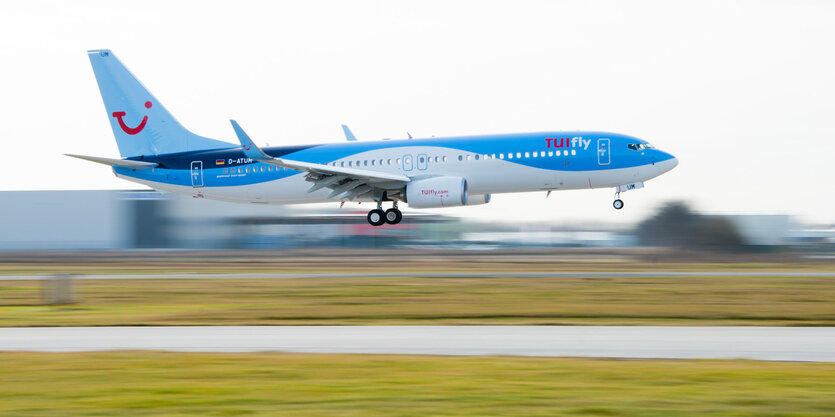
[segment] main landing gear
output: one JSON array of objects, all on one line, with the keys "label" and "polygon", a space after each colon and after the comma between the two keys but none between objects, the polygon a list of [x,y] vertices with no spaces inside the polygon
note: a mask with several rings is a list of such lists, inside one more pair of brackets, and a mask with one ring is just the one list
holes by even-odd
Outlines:
[{"label": "main landing gear", "polygon": [[620,198],[620,191],[615,192],[615,199],[613,203],[613,207],[618,210],[622,209],[624,205],[624,203]]},{"label": "main landing gear", "polygon": [[391,224],[396,224],[400,223],[403,217],[402,212],[397,207],[397,203],[395,200],[393,207],[385,211],[382,210],[382,201],[377,201],[377,208],[368,212],[367,219],[368,223],[373,226],[380,226],[386,223]]}]

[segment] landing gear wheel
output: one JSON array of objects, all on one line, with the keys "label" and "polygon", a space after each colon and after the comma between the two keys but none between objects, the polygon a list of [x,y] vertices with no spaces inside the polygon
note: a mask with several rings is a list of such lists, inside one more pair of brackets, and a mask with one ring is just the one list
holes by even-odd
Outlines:
[{"label": "landing gear wheel", "polygon": [[368,212],[367,219],[369,224],[373,226],[380,226],[384,224],[386,220],[384,212],[380,209],[374,209]]},{"label": "landing gear wheel", "polygon": [[616,199],[613,203],[613,207],[618,210],[622,209],[624,205],[623,201],[619,199]]},{"label": "landing gear wheel", "polygon": [[400,223],[403,217],[402,213],[398,208],[392,208],[385,211],[385,222],[392,225]]}]

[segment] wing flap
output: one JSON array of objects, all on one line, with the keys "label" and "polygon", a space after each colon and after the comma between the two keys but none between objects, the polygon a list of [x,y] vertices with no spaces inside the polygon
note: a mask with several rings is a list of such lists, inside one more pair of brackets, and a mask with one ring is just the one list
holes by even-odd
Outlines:
[{"label": "wing flap", "polygon": [[274,158],[270,160],[260,160],[260,162],[268,163],[287,168],[302,171],[330,175],[343,175],[351,178],[362,179],[372,182],[393,182],[391,181],[406,183],[410,182],[410,178],[401,174],[388,173],[376,171],[341,167],[332,166],[328,165],[289,160],[281,158]]}]

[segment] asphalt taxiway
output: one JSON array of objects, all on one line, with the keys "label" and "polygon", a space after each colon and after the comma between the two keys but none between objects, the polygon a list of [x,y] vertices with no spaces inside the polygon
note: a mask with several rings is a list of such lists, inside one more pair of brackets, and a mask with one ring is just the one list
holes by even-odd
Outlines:
[{"label": "asphalt taxiway", "polygon": [[653,326],[184,326],[166,327],[90,327],[0,328],[0,351],[28,351],[61,352],[122,350],[154,350],[200,352],[250,352],[271,351],[320,353],[404,354],[435,355],[501,355],[557,357],[716,359],[743,359],[785,361],[835,362],[835,327],[675,327]]}]

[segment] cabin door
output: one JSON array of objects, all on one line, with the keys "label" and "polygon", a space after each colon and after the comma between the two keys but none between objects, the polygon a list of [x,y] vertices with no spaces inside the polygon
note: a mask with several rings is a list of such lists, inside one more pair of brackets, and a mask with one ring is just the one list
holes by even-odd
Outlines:
[{"label": "cabin door", "polygon": [[203,179],[203,165],[202,161],[193,161],[191,164],[191,180],[193,188],[201,188],[204,186]]},{"label": "cabin door", "polygon": [[598,161],[599,165],[609,165],[611,161],[610,139],[606,138],[602,138],[597,140],[597,147]]}]

